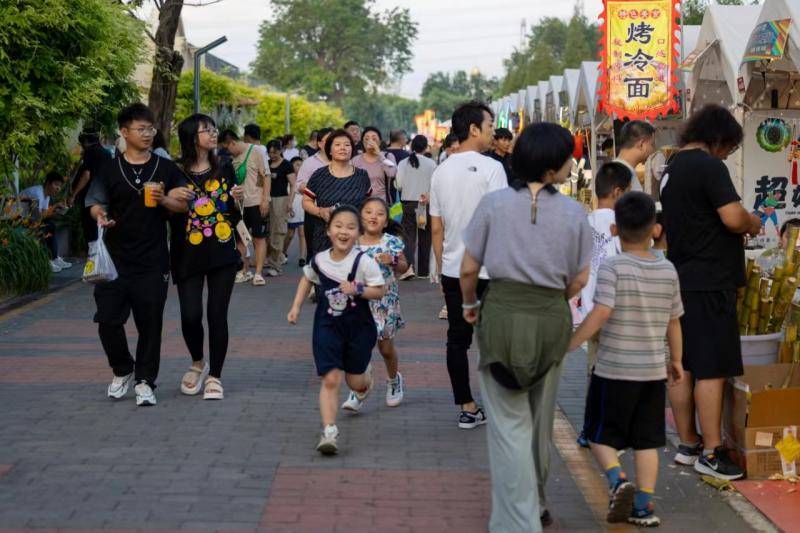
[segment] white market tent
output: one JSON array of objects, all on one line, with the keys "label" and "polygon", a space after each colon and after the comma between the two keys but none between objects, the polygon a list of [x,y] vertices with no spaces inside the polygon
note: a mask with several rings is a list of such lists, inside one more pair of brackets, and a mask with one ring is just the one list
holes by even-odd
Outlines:
[{"label": "white market tent", "polygon": [[578,86],[580,75],[580,69],[565,69],[562,79],[562,83],[559,100],[561,106],[567,110],[567,120],[572,128],[575,124],[575,118],[573,115],[573,111],[578,91]]},{"label": "white market tent", "polygon": [[757,23],[762,6],[727,6],[712,4],[707,8],[694,51],[698,53],[691,75],[689,110],[698,109],[708,103],[714,103],[729,107],[737,106],[742,100],[743,95],[738,89],[739,69],[744,53],[748,38]]},{"label": "white market tent", "polygon": [[535,93],[536,97],[534,105],[538,117],[538,121],[546,121],[546,110],[545,106],[546,102],[547,87],[550,82],[546,81],[540,81],[536,86],[536,91]]},{"label": "white market tent", "polygon": [[585,61],[581,63],[577,91],[571,113],[574,129],[583,128],[591,128],[591,140],[589,144],[590,162],[591,168],[595,171],[597,162],[597,132],[601,124],[611,125],[611,121],[604,120],[605,116],[597,113],[597,87],[600,63],[593,61]]},{"label": "white market tent", "polygon": [[526,105],[527,91],[526,89],[522,89],[518,91],[517,107],[516,111],[519,117],[519,124],[516,131],[521,131],[530,120],[530,118],[528,114]]},{"label": "white market tent", "polygon": [[529,124],[536,121],[535,111],[536,95],[537,97],[538,87],[533,85],[529,85],[525,90],[526,94],[525,105],[526,110],[526,114],[528,118]]},{"label": "white market tent", "polygon": [[554,75],[549,77],[545,102],[546,120],[550,122],[559,123],[560,99],[560,93],[563,82],[563,76],[558,76]]}]

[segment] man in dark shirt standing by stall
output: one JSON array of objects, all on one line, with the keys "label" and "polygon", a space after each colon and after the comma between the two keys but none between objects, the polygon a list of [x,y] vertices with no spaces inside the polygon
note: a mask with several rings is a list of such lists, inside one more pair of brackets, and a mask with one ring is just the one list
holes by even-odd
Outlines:
[{"label": "man in dark shirt standing by stall", "polygon": [[[156,398],[153,391],[159,368],[163,312],[167,294],[169,270],[166,223],[169,212],[185,212],[193,194],[184,184],[184,177],[174,163],[151,153],[150,149],[155,131],[153,114],[147,106],[137,103],[123,109],[118,116],[118,124],[127,148],[119,157],[107,162],[94,179],[85,203],[91,207],[91,215],[104,230],[104,240],[118,273],[116,280],[96,285],[94,293],[97,309],[94,320],[99,326],[99,336],[115,376],[108,389],[108,396],[116,399],[123,398],[134,379],[137,405],[143,406],[156,405]],[[124,325],[132,311],[138,335],[135,362],[129,350]]]},{"label": "man in dark shirt standing by stall", "polygon": [[79,137],[79,141],[83,149],[83,155],[80,167],[72,183],[72,190],[69,199],[69,205],[76,205],[81,211],[81,221],[86,242],[97,240],[97,226],[95,221],[91,216],[89,207],[85,203],[86,197],[93,180],[105,164],[112,159],[111,154],[101,145],[99,133],[84,130]]}]

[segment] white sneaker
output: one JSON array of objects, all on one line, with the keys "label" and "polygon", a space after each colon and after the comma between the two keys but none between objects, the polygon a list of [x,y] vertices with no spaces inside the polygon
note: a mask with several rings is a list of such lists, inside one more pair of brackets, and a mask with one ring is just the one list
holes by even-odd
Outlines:
[{"label": "white sneaker", "polygon": [[289,260],[287,255],[283,254],[282,254],[280,262],[281,266],[285,265],[287,264]]},{"label": "white sneaker", "polygon": [[114,376],[112,381],[107,390],[107,394],[109,398],[120,399],[125,396],[129,388],[130,383],[133,378],[133,373],[123,376]]},{"label": "white sneaker", "polygon": [[276,269],[272,268],[268,268],[267,267],[266,272],[269,277],[277,277],[281,275],[283,274]]},{"label": "white sneaker", "polygon": [[404,397],[404,383],[402,375],[398,372],[395,380],[387,379],[386,405],[390,407],[396,407],[401,403]]},{"label": "white sneaker", "polygon": [[338,446],[337,442],[338,436],[338,429],[336,425],[328,425],[323,429],[321,437],[316,449],[319,452],[324,455],[335,455],[338,451]]},{"label": "white sneaker", "polygon": [[156,398],[152,389],[146,382],[142,381],[135,386],[136,400],[137,406],[153,406],[157,404]]},{"label": "white sneaker", "polygon": [[54,260],[50,260],[50,268],[52,273],[58,273],[62,271],[62,268],[57,264],[56,264]]},{"label": "white sneaker", "polygon": [[72,267],[72,263],[66,261],[62,258],[59,256],[54,259],[53,262],[57,265],[63,269],[68,269]]},{"label": "white sneaker", "polygon": [[368,374],[370,379],[368,389],[362,393],[358,393],[354,391],[350,391],[348,398],[342,405],[341,409],[357,413],[362,408],[373,387],[372,370],[371,364],[369,364],[364,374]]}]

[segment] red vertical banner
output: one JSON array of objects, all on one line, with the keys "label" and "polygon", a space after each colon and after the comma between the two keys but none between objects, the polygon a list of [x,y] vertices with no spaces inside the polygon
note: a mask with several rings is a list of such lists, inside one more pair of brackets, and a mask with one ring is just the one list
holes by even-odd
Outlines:
[{"label": "red vertical banner", "polygon": [[601,70],[598,87],[600,111],[621,119],[653,119],[679,110],[677,98],[678,90],[678,80],[675,71],[679,64],[678,39],[675,35],[679,28],[677,20],[677,0],[604,0],[601,29]]}]

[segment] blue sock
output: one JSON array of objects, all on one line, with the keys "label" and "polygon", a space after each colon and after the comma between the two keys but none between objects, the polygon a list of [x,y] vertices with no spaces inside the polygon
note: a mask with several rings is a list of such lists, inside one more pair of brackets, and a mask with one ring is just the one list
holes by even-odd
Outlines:
[{"label": "blue sock", "polygon": [[641,510],[646,510],[652,501],[653,495],[653,491],[645,489],[641,489],[636,491],[634,499],[634,509]]},{"label": "blue sock", "polygon": [[605,473],[608,479],[609,486],[612,490],[618,485],[621,479],[627,479],[619,464],[617,464],[608,468]]}]

